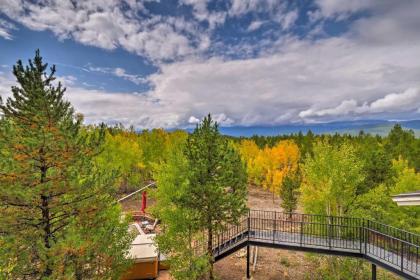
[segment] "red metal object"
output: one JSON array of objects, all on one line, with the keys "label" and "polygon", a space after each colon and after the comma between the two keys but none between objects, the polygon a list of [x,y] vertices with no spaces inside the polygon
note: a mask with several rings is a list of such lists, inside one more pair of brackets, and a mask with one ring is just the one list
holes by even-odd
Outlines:
[{"label": "red metal object", "polygon": [[142,203],[141,212],[144,213],[145,213],[145,210],[147,206],[147,193],[145,190],[142,194]]}]

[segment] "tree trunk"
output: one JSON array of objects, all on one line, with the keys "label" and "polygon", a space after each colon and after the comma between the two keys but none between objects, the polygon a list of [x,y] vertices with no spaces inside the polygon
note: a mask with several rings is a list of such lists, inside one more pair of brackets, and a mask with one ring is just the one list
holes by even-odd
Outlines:
[{"label": "tree trunk", "polygon": [[212,280],[214,279],[213,268],[214,263],[213,250],[213,232],[211,220],[209,218],[208,225],[208,241],[207,252],[210,259],[210,260],[209,279]]},{"label": "tree trunk", "polygon": [[[50,210],[49,201],[50,197],[44,193],[42,194],[41,195],[41,203],[42,225],[42,229],[44,232],[44,245],[47,250],[46,259],[46,265],[42,273],[43,277],[47,278],[52,275],[52,270],[50,266],[49,256],[49,252],[48,252],[51,247],[50,239],[51,237],[51,223]],[[47,172],[47,167],[43,166],[39,169],[41,169],[41,175],[40,182],[41,184],[45,183]]]}]

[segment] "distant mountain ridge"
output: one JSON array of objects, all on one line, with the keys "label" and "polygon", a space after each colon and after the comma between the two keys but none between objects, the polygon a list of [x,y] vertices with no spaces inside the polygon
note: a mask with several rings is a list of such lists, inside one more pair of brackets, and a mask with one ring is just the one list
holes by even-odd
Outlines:
[{"label": "distant mountain ridge", "polygon": [[274,126],[251,126],[247,127],[243,126],[221,127],[220,130],[222,134],[239,137],[240,136],[249,137],[253,135],[271,136],[280,135],[295,134],[301,132],[305,134],[310,130],[316,134],[336,134],[334,133],[357,135],[362,130],[366,133],[383,136],[387,135],[395,124],[399,124],[406,129],[411,129],[415,132],[416,137],[420,137],[420,120],[397,121],[379,120],[359,120],[355,121],[345,121],[324,123],[308,124],[293,124]]}]

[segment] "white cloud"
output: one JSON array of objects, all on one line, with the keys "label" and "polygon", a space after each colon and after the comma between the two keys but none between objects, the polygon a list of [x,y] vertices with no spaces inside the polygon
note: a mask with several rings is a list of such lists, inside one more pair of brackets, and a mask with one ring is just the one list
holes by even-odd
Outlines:
[{"label": "white cloud", "polygon": [[[150,91],[142,94],[136,93],[131,94],[81,88],[74,80],[71,84],[64,83],[68,87],[66,95],[78,111],[84,114],[89,123],[104,121],[110,123],[120,122],[140,128],[165,127],[181,127],[195,122],[210,113],[223,125],[276,124],[316,119],[328,120],[356,116],[370,117],[384,112],[389,117],[403,114],[408,118],[419,118],[419,88],[420,64],[412,57],[420,57],[420,49],[393,44],[382,46],[380,52],[377,45],[356,43],[350,37],[324,39],[314,42],[296,39],[289,39],[278,46],[278,51],[259,58],[233,61],[215,58],[209,60],[191,59],[174,63],[161,65],[160,71],[147,78],[152,87]],[[9,88],[13,79],[4,77],[0,84]],[[111,74],[115,74],[116,69],[105,69]],[[120,76],[127,75],[126,71],[118,70]]]},{"label": "white cloud", "polygon": [[406,111],[412,109],[416,109],[420,107],[420,88],[410,88],[401,93],[392,93],[387,95],[383,98],[377,100],[371,103],[370,108],[373,112],[385,112]]},{"label": "white cloud", "polygon": [[147,80],[140,76],[126,73],[126,72],[124,69],[120,68],[115,68],[114,73],[117,77],[121,77],[122,78],[130,81],[138,85],[141,84],[146,83],[147,81]]},{"label": "white cloud", "polygon": [[293,10],[283,14],[281,14],[277,15],[275,19],[279,22],[282,28],[282,29],[286,30],[290,29],[298,18],[298,12],[297,10]]},{"label": "white cloud", "polygon": [[[197,46],[203,47],[208,46],[208,37],[204,32],[200,32],[200,28],[192,22],[187,22],[180,18],[174,18],[169,16],[151,15],[144,18],[137,16],[141,13],[148,13],[141,4],[131,1],[123,1],[131,7],[127,12],[122,1],[113,0],[99,1],[95,0],[71,2],[72,1],[46,0],[35,3],[27,1],[14,1],[0,0],[0,12],[34,30],[50,30],[61,39],[67,39],[71,38],[83,44],[95,46],[110,50],[120,47],[137,54],[147,57],[153,61],[170,60],[175,60],[187,55],[194,54]],[[8,36],[6,32],[0,27],[1,36]]]},{"label": "white cloud", "polygon": [[61,82],[64,85],[73,86],[77,82],[77,78],[76,77],[71,75],[66,75],[68,76],[61,76],[57,77],[57,79],[56,80]]},{"label": "white cloud", "polygon": [[188,120],[188,123],[191,124],[196,124],[200,122],[201,121],[197,118],[193,116],[190,116]]},{"label": "white cloud", "polygon": [[111,124],[118,123],[122,123],[126,125],[132,125],[138,128],[169,127],[176,127],[179,123],[179,116],[175,112],[167,110],[149,96],[140,94],[131,94],[88,89],[77,87],[68,87],[66,93],[65,97],[73,104],[77,111],[83,113],[87,123],[96,123],[103,122]]},{"label": "white cloud", "polygon": [[284,8],[284,3],[281,2],[283,1],[273,0],[231,0],[231,5],[229,10],[229,14],[232,16],[239,16],[247,13],[254,12],[261,12],[272,11],[276,10],[280,7]]},{"label": "white cloud", "polygon": [[312,117],[317,116],[315,117],[329,116],[346,115],[356,110],[358,106],[357,101],[353,100],[343,100],[337,107],[319,110],[311,109],[306,110],[299,113],[299,117],[304,118]]},{"label": "white cloud", "polygon": [[[290,34],[277,40],[260,40],[254,45],[239,44],[231,48],[233,54],[258,52],[258,57],[234,60],[218,57],[206,58],[199,55],[201,51],[214,47],[209,33],[197,28],[197,23],[178,18],[152,16],[141,22],[122,11],[116,1],[109,0],[102,10],[95,1],[81,2],[77,8],[70,6],[64,11],[57,12],[64,7],[57,3],[49,7],[34,7],[30,4],[22,4],[28,12],[23,12],[20,6],[0,1],[2,9],[7,14],[16,14],[22,23],[34,29],[49,29],[62,38],[72,38],[85,43],[107,48],[122,47],[129,51],[160,60],[175,60],[175,62],[159,63],[159,71],[146,78],[152,89],[144,94],[111,92],[83,88],[74,81],[69,83],[66,95],[89,122],[121,122],[141,128],[184,126],[196,122],[210,112],[223,125],[277,124],[300,121],[329,120],[358,117],[369,118],[380,116],[391,118],[395,116],[409,118],[420,118],[419,90],[420,86],[420,62],[415,58],[420,57],[420,17],[416,14],[420,7],[420,2],[380,1],[317,1],[322,9],[312,15],[313,23],[322,22],[325,17],[340,19],[358,11],[369,10],[372,16],[357,19],[349,27],[349,31],[336,37],[323,37],[314,41],[310,38],[297,38]],[[296,23],[296,11],[285,10],[281,1],[233,0],[227,16],[234,17],[271,9],[282,16],[276,18],[284,30],[291,29]],[[185,0],[184,4],[193,6],[196,20],[211,22],[206,0]],[[105,68],[104,72],[141,84],[145,78],[129,73],[121,68]],[[0,80],[0,90],[11,82]],[[225,20],[214,20],[214,27]],[[141,4],[133,9],[143,10]],[[222,44],[219,49],[229,50]],[[322,30],[318,29],[316,34],[322,34]]]},{"label": "white cloud", "polygon": [[366,102],[360,105],[354,99],[342,101],[338,106],[330,108],[317,110],[313,108],[299,112],[299,117],[306,119],[307,118],[331,116],[343,116],[351,114],[356,115],[362,115],[380,113],[393,113],[415,111],[420,107],[420,88],[410,88],[400,93],[393,93],[385,95],[385,96],[375,100],[370,103]]},{"label": "white cloud", "polygon": [[[228,12],[230,17],[240,17],[246,14],[253,14],[254,16],[259,13],[269,14],[269,20],[276,22],[278,22],[283,30],[287,30],[293,26],[298,17],[298,10],[289,10],[286,1],[270,0],[230,0],[230,8]],[[248,27],[247,31],[252,31],[256,30],[263,24],[263,20],[254,20]]]},{"label": "white cloud", "polygon": [[[332,38],[311,42],[294,39],[282,44],[277,53],[254,59],[231,61],[216,59],[205,61],[192,60],[162,66],[160,72],[151,76],[150,81],[154,86],[153,95],[171,108],[181,108],[185,115],[200,118],[209,112],[216,114],[224,113],[237,124],[272,124],[295,121],[312,116],[322,116],[326,118],[345,116],[357,111],[359,104],[370,103],[374,100],[379,100],[390,91],[398,92],[419,84],[420,64],[411,58],[420,55],[420,50],[416,48],[406,48],[402,45],[383,46],[380,52],[376,45],[357,44],[349,38]],[[402,106],[399,111],[412,113],[412,109]],[[372,103],[371,114],[374,110],[377,103]],[[406,52],[400,52],[402,47]],[[334,104],[340,104],[336,109]]]},{"label": "white cloud", "polygon": [[[168,127],[174,127],[180,123],[179,116],[176,112],[168,110],[147,94],[112,92],[103,90],[89,89],[78,86],[66,77],[59,77],[58,79],[67,88],[64,97],[70,101],[74,107],[76,111],[83,114],[87,123],[92,124],[103,122],[110,124],[121,123],[128,125],[133,125],[139,128]],[[11,96],[11,92],[10,87],[17,84],[10,75],[0,75],[0,95],[4,101]]]},{"label": "white cloud", "polygon": [[212,115],[213,120],[217,122],[219,124],[223,126],[229,126],[233,124],[234,124],[235,121],[227,116],[223,113],[219,113],[221,114],[216,114]]},{"label": "white cloud", "polygon": [[12,38],[12,37],[8,30],[7,29],[0,26],[0,37],[2,37],[8,40],[11,40]]},{"label": "white cloud", "polygon": [[128,74],[125,69],[119,67],[115,68],[103,67],[94,67],[90,65],[87,68],[88,71],[98,72],[115,76],[132,82],[138,85],[148,83],[147,79],[141,76],[132,74]]},{"label": "white cloud", "polygon": [[388,1],[382,0],[326,0],[316,0],[317,5],[320,7],[322,14],[326,17],[337,17],[341,19],[348,16],[353,13],[370,8],[375,4],[380,4],[379,1],[386,2]]},{"label": "white cloud", "polygon": [[15,80],[11,73],[0,73],[0,96],[3,100],[3,102],[5,102],[7,98],[11,96],[11,88],[14,84],[15,86]]},{"label": "white cloud", "polygon": [[212,29],[224,23],[226,19],[227,15],[227,11],[210,11],[207,6],[208,6],[209,0],[181,0],[180,2],[185,5],[188,5],[192,7],[194,17],[200,21],[205,21],[209,24],[209,28]]},{"label": "white cloud", "polygon": [[252,23],[248,26],[247,31],[251,32],[256,30],[260,28],[263,24],[265,22],[261,21],[252,21],[254,22],[250,22]]},{"label": "white cloud", "polygon": [[0,37],[2,37],[7,40],[12,40],[13,38],[12,34],[11,36],[11,31],[17,29],[15,25],[7,21],[0,18]]}]

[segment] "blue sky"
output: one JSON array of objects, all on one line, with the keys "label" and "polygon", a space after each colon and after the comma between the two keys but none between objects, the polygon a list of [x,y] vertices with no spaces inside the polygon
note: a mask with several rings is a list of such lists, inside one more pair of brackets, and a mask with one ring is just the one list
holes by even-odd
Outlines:
[{"label": "blue sky", "polygon": [[89,123],[121,123],[139,128],[163,127],[167,128],[191,126],[210,111],[223,126],[271,125],[365,119],[420,119],[420,48],[420,16],[420,1],[366,0],[307,0],[293,1],[271,0],[218,0],[140,1],[132,0],[40,1],[0,0],[0,96],[7,97],[10,93],[10,86],[15,83],[10,69],[17,59],[28,60],[38,47],[45,60],[51,64],[56,64],[59,78],[68,88],[66,96]]}]

